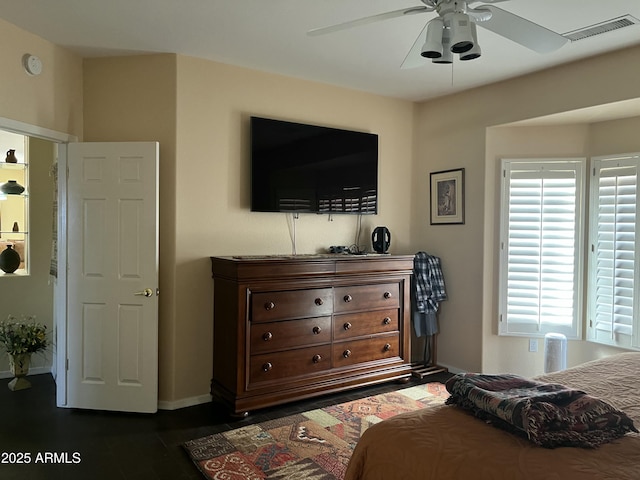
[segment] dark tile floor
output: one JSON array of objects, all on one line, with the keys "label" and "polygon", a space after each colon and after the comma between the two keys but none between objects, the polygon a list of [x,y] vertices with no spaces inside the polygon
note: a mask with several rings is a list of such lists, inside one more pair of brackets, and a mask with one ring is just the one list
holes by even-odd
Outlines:
[{"label": "dark tile floor", "polygon": [[51,375],[29,376],[33,388],[12,393],[6,386],[10,379],[0,380],[0,479],[41,480],[100,480],[163,479],[178,480],[203,478],[181,447],[182,442],[244,425],[263,421],[414,385],[420,383],[446,380],[448,374],[440,373],[403,384],[392,382],[257,411],[245,419],[238,421],[228,417],[223,407],[214,402],[173,411],[160,411],[155,414],[129,414],[57,408],[55,404],[55,386]]}]

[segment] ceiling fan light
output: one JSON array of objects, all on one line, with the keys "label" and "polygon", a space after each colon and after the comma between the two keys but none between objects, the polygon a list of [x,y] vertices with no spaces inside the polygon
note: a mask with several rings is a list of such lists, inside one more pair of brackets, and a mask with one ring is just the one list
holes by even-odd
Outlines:
[{"label": "ceiling fan light", "polygon": [[471,31],[471,25],[472,23],[468,15],[461,13],[454,13],[451,17],[450,23],[452,32],[451,49],[452,53],[463,53],[469,51],[474,45],[474,43]]},{"label": "ceiling fan light", "polygon": [[421,51],[421,56],[428,58],[441,58],[443,51],[442,40],[444,25],[441,18],[434,18],[427,26],[426,39]]},{"label": "ceiling fan light", "polygon": [[459,56],[460,60],[465,61],[475,59],[481,56],[481,48],[477,40],[477,31],[475,23],[471,23],[471,30],[474,44],[472,48],[466,52],[461,53]]},{"label": "ceiling fan light", "polygon": [[431,63],[442,64],[449,64],[453,63],[453,54],[450,48],[451,42],[451,38],[449,30],[445,28],[443,31],[442,40],[442,56],[438,58],[434,58]]},{"label": "ceiling fan light", "polygon": [[474,47],[468,51],[460,54],[459,56],[460,60],[465,61],[472,60],[480,57],[481,55],[481,50],[479,45],[474,45]]}]

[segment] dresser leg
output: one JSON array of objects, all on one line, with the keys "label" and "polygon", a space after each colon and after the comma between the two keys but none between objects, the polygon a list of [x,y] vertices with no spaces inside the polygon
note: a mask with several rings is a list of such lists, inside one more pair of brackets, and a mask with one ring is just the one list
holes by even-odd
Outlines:
[{"label": "dresser leg", "polygon": [[249,416],[249,412],[247,411],[243,411],[245,412],[238,412],[240,413],[232,412],[230,413],[230,417],[234,420],[241,420],[248,417]]}]

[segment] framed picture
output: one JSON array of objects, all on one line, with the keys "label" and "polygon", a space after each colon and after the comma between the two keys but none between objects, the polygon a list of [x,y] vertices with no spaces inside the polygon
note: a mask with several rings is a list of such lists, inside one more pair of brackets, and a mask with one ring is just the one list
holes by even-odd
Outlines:
[{"label": "framed picture", "polygon": [[430,174],[430,220],[432,225],[437,224],[464,224],[464,169],[457,169],[446,171],[434,172]]}]

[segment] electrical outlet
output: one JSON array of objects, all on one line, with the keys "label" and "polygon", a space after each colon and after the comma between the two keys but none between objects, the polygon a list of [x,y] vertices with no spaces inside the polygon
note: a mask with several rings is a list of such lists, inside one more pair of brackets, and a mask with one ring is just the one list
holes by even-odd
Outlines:
[{"label": "electrical outlet", "polygon": [[538,350],[538,339],[529,339],[529,352],[537,352]]}]

